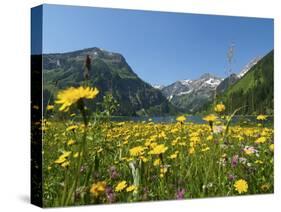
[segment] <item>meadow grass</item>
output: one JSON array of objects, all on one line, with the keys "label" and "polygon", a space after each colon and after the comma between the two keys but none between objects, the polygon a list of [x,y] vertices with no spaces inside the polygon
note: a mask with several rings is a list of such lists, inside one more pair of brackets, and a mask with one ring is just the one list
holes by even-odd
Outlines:
[{"label": "meadow grass", "polygon": [[149,120],[141,122],[113,122],[109,120],[99,119],[95,116],[86,123],[77,121],[74,115],[65,122],[50,118],[44,120],[43,129],[44,134],[43,139],[43,189],[44,207],[75,205],[113,203],[158,200],[228,196],[250,194],[272,193],[274,189],[273,172],[273,151],[274,147],[273,140],[273,127],[263,125],[263,120],[258,120],[257,123],[228,125],[229,117],[217,115],[214,120],[205,119],[207,124],[200,124],[188,123],[183,118],[173,123],[155,123]]}]

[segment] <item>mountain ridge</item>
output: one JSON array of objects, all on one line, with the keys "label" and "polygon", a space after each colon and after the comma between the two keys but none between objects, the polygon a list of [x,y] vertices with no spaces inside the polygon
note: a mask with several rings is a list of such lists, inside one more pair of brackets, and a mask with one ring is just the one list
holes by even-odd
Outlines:
[{"label": "mountain ridge", "polygon": [[190,79],[183,80],[179,80],[161,89],[161,90],[168,100],[175,106],[179,108],[184,111],[191,113],[197,112],[203,105],[211,101],[214,95],[215,89],[220,82],[221,82],[222,78],[221,78],[209,73],[204,73],[197,79],[190,80]]},{"label": "mountain ridge", "polygon": [[[54,97],[59,90],[72,86],[78,86],[82,85],[84,78],[83,73],[85,65],[85,59],[88,55],[91,59],[91,66],[89,84],[96,87],[101,91],[96,100],[96,101],[101,102],[104,95],[109,92],[113,95],[120,105],[118,113],[115,115],[148,115],[152,113],[157,114],[170,114],[175,110],[171,104],[166,99],[160,91],[154,88],[149,84],[141,79],[132,69],[128,64],[125,58],[121,54],[108,51],[95,47],[71,52],[50,54],[43,54],[43,72],[44,90],[43,95],[45,96],[44,100],[49,98],[52,104]],[[47,102],[44,102],[44,106],[46,107]],[[91,107],[95,107],[94,103]]]}]

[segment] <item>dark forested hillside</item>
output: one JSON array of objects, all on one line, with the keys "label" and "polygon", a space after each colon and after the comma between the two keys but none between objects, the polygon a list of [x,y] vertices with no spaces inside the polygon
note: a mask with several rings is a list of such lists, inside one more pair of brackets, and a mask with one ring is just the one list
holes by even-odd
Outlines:
[{"label": "dark forested hillside", "polygon": [[231,112],[240,107],[244,106],[240,113],[245,114],[257,114],[261,113],[268,114],[273,114],[273,101],[274,95],[273,91],[274,85],[274,79],[273,75],[274,71],[274,51],[272,50],[247,72],[241,79],[236,82],[231,86],[222,94],[218,97],[218,101],[222,101],[226,104],[228,112]]}]

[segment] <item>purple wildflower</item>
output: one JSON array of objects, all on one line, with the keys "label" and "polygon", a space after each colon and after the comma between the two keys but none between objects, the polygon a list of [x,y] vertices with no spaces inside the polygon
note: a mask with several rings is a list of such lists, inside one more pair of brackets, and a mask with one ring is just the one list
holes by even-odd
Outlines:
[{"label": "purple wildflower", "polygon": [[108,202],[111,203],[115,202],[116,196],[112,188],[113,187],[108,187],[110,186],[106,187],[105,192]]},{"label": "purple wildflower", "polygon": [[228,180],[231,181],[232,181],[236,178],[235,177],[233,174],[229,174],[228,176]]},{"label": "purple wildflower", "polygon": [[185,189],[178,189],[176,195],[176,199],[181,200],[179,199],[184,199],[185,191]]},{"label": "purple wildflower", "polygon": [[114,179],[118,178],[119,175],[117,171],[115,166],[111,166],[108,171],[111,179]]},{"label": "purple wildflower", "polygon": [[239,159],[239,156],[238,155],[234,155],[232,158],[231,162],[231,166],[234,167],[236,167],[238,163]]}]

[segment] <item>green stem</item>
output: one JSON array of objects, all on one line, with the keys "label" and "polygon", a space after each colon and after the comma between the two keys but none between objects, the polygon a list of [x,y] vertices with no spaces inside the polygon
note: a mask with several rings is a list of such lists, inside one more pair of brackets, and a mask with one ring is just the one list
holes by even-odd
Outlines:
[{"label": "green stem", "polygon": [[75,175],[74,182],[68,194],[67,198],[65,202],[65,205],[68,205],[74,192],[77,190],[77,186],[79,186],[79,182],[80,172],[82,165],[83,160],[85,153],[86,139],[87,135],[87,131],[88,121],[86,116],[86,112],[84,108],[84,103],[82,99],[78,101],[78,107],[82,115],[84,123],[84,130],[83,139],[79,147],[78,158],[78,163]]}]

